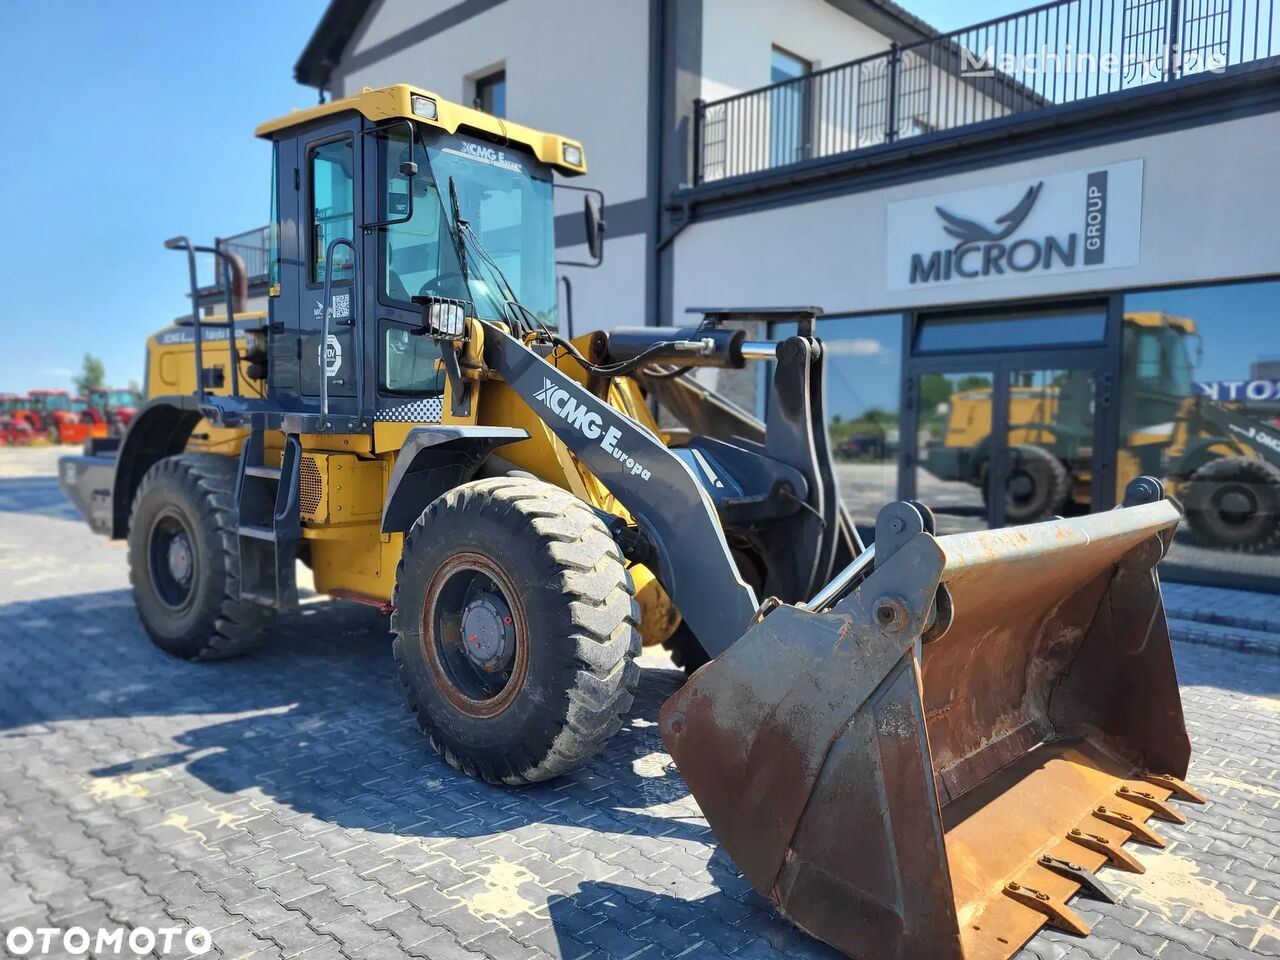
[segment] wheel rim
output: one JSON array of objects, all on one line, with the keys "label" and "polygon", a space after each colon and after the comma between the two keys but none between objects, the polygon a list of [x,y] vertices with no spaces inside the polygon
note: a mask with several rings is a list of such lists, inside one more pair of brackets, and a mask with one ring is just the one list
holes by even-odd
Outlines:
[{"label": "wheel rim", "polygon": [[509,708],[523,688],[528,670],[527,622],[517,592],[504,571],[486,556],[468,553],[453,556],[437,570],[428,588],[424,604],[421,636],[424,656],[438,688],[455,708],[467,715],[481,718],[494,717]]},{"label": "wheel rim", "polygon": [[198,565],[193,536],[184,518],[174,510],[167,510],[157,515],[151,526],[148,541],[148,570],[154,593],[167,606],[175,610],[185,609],[191,603],[198,572]]},{"label": "wheel rim", "polygon": [[1022,506],[1030,502],[1035,494],[1036,490],[1036,483],[1034,477],[1026,471],[1019,469],[1011,472],[1008,482],[1007,487],[1010,500],[1017,505]]},{"label": "wheel rim", "polygon": [[1245,527],[1257,523],[1260,504],[1257,495],[1245,485],[1229,483],[1219,487],[1212,495],[1212,502],[1216,513],[1223,524],[1232,527]]}]

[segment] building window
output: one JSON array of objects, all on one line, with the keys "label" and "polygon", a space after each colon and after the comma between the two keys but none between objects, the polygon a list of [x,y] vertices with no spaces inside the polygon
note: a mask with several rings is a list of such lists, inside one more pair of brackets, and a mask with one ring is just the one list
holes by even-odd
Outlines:
[{"label": "building window", "polygon": [[1100,344],[1105,340],[1106,308],[1098,307],[1069,312],[1027,310],[1004,313],[986,313],[922,318],[915,335],[914,348],[915,353],[948,353],[964,351],[985,352],[1002,349]]},{"label": "building window", "polygon": [[[817,322],[816,333],[824,343],[828,433],[837,478],[845,505],[854,521],[861,529],[873,528],[880,507],[896,498],[902,364],[901,359],[903,315],[895,313],[847,318],[823,318]],[[769,336],[780,340],[798,333],[795,323],[773,324]]]},{"label": "building window", "polygon": [[475,90],[474,107],[496,117],[506,117],[506,86],[505,69],[475,80]]},{"label": "building window", "polygon": [[776,85],[769,92],[770,136],[770,151],[769,166],[773,167],[793,163],[806,158],[808,142],[810,96],[805,78],[813,69],[810,62],[775,46],[771,55],[771,83]]},{"label": "building window", "polygon": [[1133,476],[1147,474],[1162,477],[1169,493],[1180,501],[1185,511],[1167,562],[1211,580],[1250,577],[1275,581],[1280,544],[1280,365],[1273,342],[1280,316],[1280,280],[1127,293],[1123,299],[1120,434],[1118,493]]}]

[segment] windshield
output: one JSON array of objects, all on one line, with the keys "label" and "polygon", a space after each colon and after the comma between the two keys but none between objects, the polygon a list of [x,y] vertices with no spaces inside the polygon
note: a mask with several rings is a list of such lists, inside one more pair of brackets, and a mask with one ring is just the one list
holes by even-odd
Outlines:
[{"label": "windshield", "polygon": [[[468,287],[463,285],[448,190],[451,178],[458,197],[460,212],[513,289],[516,298],[548,326],[555,326],[556,304],[552,186],[548,173],[532,159],[510,147],[499,147],[457,136],[440,135],[425,147],[416,143],[413,158],[420,168],[413,180],[413,216],[407,221],[385,227],[385,296],[410,306],[413,295],[429,295],[472,300],[480,318],[506,320],[505,297],[490,268],[471,252],[467,258]],[[408,159],[405,132],[388,136],[383,156],[386,189],[386,218],[393,219],[407,213],[407,179],[399,171],[401,162]]]}]

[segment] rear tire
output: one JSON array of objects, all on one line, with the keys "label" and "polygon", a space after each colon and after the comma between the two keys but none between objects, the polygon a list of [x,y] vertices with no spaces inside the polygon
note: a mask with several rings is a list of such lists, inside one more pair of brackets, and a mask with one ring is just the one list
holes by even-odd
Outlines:
[{"label": "rear tire", "polygon": [[[1008,451],[1009,468],[1008,489],[1006,495],[1006,519],[1012,523],[1026,523],[1042,521],[1062,514],[1070,493],[1070,479],[1066,468],[1058,458],[1044,448],[1033,445],[1014,445]],[[989,496],[984,489],[984,500]]]},{"label": "rear tire", "polygon": [[406,535],[393,598],[394,654],[409,703],[434,749],[453,767],[490,783],[525,784],[566,774],[595,754],[620,726],[632,703],[640,672],[635,661],[642,647],[634,589],[619,548],[597,516],[578,498],[541,480],[519,477],[498,477],[465,483],[434,500]]},{"label": "rear tire", "polygon": [[1280,470],[1262,460],[1243,457],[1222,457],[1205,464],[1192,473],[1186,488],[1184,499],[1188,524],[1201,539],[1209,544],[1243,552],[1265,552],[1280,543]]},{"label": "rear tire", "polygon": [[165,652],[189,660],[221,660],[245,653],[262,643],[276,611],[238,598],[239,562],[233,492],[237,465],[235,458],[209,454],[185,454],[161,459],[145,474],[134,499],[128,537],[130,579],[139,616],[151,640]]}]

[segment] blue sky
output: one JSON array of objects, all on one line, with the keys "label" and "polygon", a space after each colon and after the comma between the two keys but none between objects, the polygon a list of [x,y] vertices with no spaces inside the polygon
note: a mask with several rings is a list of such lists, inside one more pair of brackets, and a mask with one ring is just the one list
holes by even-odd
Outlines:
[{"label": "blue sky", "polygon": [[86,349],[103,358],[112,385],[141,379],[144,336],[186,311],[186,267],[181,255],[162,249],[163,239],[182,232],[203,241],[262,225],[269,217],[268,147],[251,135],[257,122],[315,102],[316,92],[293,83],[292,67],[325,6],[324,0],[196,2],[45,0],[5,3],[0,42],[0,78],[5,94],[0,111],[0,194],[7,223],[0,235],[0,286],[4,291],[0,392],[67,386]]},{"label": "blue sky", "polygon": [[[315,102],[315,91],[292,82],[292,66],[325,7],[325,0],[230,0],[206,2],[30,0],[7,3],[0,38],[0,75],[6,95],[0,109],[0,195],[9,225],[0,235],[0,283],[5,291],[4,348],[0,353],[0,392],[68,386],[86,350],[103,358],[112,385],[141,379],[144,337],[186,310],[185,268],[181,255],[162,249],[163,239],[182,232],[203,241],[259,226],[268,219],[268,147],[251,136],[257,122]],[[908,0],[908,7],[943,30],[1025,6],[1026,1],[989,3]]]},{"label": "blue sky", "polygon": [[[0,112],[0,198],[9,223],[0,236],[0,284],[5,292],[0,357],[0,392],[68,386],[86,350],[103,358],[111,384],[141,381],[144,337],[186,310],[184,259],[160,246],[165,238],[182,232],[202,242],[262,225],[268,217],[268,146],[251,135],[257,122],[315,102],[315,91],[292,82],[292,66],[324,8],[326,0],[231,0],[204,2],[30,0],[5,4],[5,26],[0,32],[0,75],[6,94]],[[940,29],[946,30],[1028,7],[1028,0],[906,0],[905,6]],[[868,358],[861,389],[846,388],[848,405],[883,402],[897,367],[882,354]]]}]

